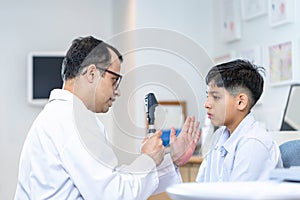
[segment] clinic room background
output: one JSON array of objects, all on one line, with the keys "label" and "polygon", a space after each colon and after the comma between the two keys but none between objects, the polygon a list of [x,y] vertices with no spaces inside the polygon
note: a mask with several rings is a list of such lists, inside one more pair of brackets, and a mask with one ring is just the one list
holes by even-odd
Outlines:
[{"label": "clinic room background", "polygon": [[[260,102],[253,110],[256,117],[270,131],[279,131],[289,92],[289,84],[271,84],[268,77],[270,57],[269,53],[270,49],[279,44],[288,44],[292,43],[293,67],[299,68],[300,12],[294,12],[289,19],[280,24],[270,22],[269,12],[266,5],[266,10],[257,16],[245,15],[242,9],[241,1],[233,1],[233,6],[228,8],[218,0],[192,0],[188,1],[178,0],[130,0],[126,1],[118,0],[90,0],[86,1],[74,0],[57,1],[59,0],[45,1],[32,0],[24,1],[7,1],[1,0],[0,13],[1,32],[0,42],[2,77],[0,81],[0,90],[2,94],[0,100],[0,157],[1,161],[0,170],[0,199],[12,199],[14,195],[16,186],[20,152],[27,133],[33,121],[41,110],[41,106],[30,105],[27,100],[27,75],[28,53],[33,52],[57,52],[65,51],[72,40],[79,36],[93,35],[104,40],[108,40],[121,33],[128,31],[150,29],[158,30],[187,39],[193,44],[197,44],[200,48],[199,52],[192,52],[200,61],[203,57],[203,62],[198,67],[203,76],[212,63],[243,56],[252,56],[258,64],[267,68],[265,91]],[[159,59],[155,58],[155,53],[146,51],[129,55],[121,70],[123,74],[129,73],[139,66],[148,64],[149,60],[163,65],[174,66],[175,70],[186,63],[177,60],[170,56],[159,55]],[[204,125],[205,113],[202,109],[206,96],[205,89],[199,89],[198,80],[192,77],[189,83],[191,87],[198,94],[188,94],[181,100],[187,103],[187,115],[196,115]],[[231,10],[230,18],[234,21],[237,32],[227,33],[224,29],[224,24],[228,18],[228,14],[220,11],[225,7]],[[114,117],[111,112],[106,116],[99,116],[108,126],[108,131],[116,131]],[[133,121],[140,119],[141,108],[133,104],[127,105],[126,111],[130,110]],[[118,145],[133,152],[139,145],[128,142],[119,143],[124,139],[116,138],[110,138]],[[138,39],[132,34],[122,42],[123,47],[136,45]],[[130,92],[125,89],[128,85],[133,85],[145,77],[138,77],[122,87],[121,94],[125,96]],[[158,92],[159,100],[170,100],[172,93]],[[182,72],[187,75],[193,73],[193,69],[188,67]],[[294,1],[294,11],[300,10],[300,5],[298,1]],[[149,72],[150,77],[160,73],[158,69],[154,72]],[[172,79],[168,74],[164,74],[163,79]],[[192,101],[194,95],[199,102]],[[121,159],[128,159],[125,154]],[[143,119],[137,123],[144,123]],[[211,63],[207,60],[209,56]],[[200,112],[195,114],[195,110]]]}]

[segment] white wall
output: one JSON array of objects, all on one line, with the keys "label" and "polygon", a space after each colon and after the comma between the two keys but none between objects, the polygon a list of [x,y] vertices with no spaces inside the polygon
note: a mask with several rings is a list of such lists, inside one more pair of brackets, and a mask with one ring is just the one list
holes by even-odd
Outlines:
[{"label": "white wall", "polygon": [[[164,85],[157,88],[153,87],[152,90],[157,92],[157,97],[160,100],[171,100],[175,99],[182,100],[187,102],[187,114],[195,116],[203,122],[204,116],[204,111],[203,106],[205,95],[205,85],[203,81],[207,71],[212,65],[210,58],[213,48],[213,42],[212,38],[213,28],[213,13],[207,8],[212,8],[212,1],[196,0],[184,1],[180,0],[150,1],[142,0],[137,2],[136,25],[137,28],[145,28],[149,27],[158,29],[159,34],[154,33],[146,35],[145,38],[139,38],[140,43],[146,39],[154,48],[150,50],[146,50],[137,52],[137,60],[136,67],[160,67],[159,64],[167,69],[158,74],[158,71],[154,71],[150,69],[148,75],[153,77],[163,75],[159,78]],[[169,82],[166,80],[172,80],[174,83]],[[145,76],[140,79],[147,79]],[[165,52],[159,51],[164,49]],[[185,87],[185,84],[189,85]],[[197,102],[194,102],[195,98]]]},{"label": "white wall", "polygon": [[112,8],[111,1],[107,0],[100,1],[96,0],[83,1],[77,0],[68,0],[62,1],[58,0],[44,1],[35,0],[21,1],[14,0],[10,1],[0,0],[0,22],[1,26],[0,39],[0,66],[1,70],[0,89],[1,93],[0,104],[0,158],[1,162],[0,169],[0,199],[13,199],[17,178],[19,155],[25,138],[31,124],[42,108],[32,107],[27,104],[26,90],[27,82],[26,72],[27,62],[27,54],[31,51],[65,51],[70,45],[72,40],[79,36],[93,35],[104,39],[112,35]]},{"label": "white wall", "polygon": [[165,1],[154,0],[150,1],[146,0],[137,0],[136,3],[136,28],[153,27],[165,29],[169,29],[181,33],[192,40],[196,42],[206,50],[210,54],[213,49],[213,41],[211,38],[213,31],[213,25],[212,27],[214,12],[211,11],[213,3],[212,1],[200,0],[191,0],[187,1],[181,0],[163,0]]},{"label": "white wall", "polygon": [[[268,66],[267,47],[270,45],[291,40],[297,40],[299,46],[300,24],[300,12],[298,12],[300,5],[299,1],[295,1],[295,8],[296,13],[294,22],[290,24],[287,24],[273,28],[269,26],[267,14],[263,16],[247,21],[241,20],[242,35],[241,39],[230,43],[226,43],[221,39],[220,6],[220,1],[214,0],[213,10],[215,14],[214,17],[214,34],[213,38],[214,42],[213,53],[214,57],[230,51],[237,51],[258,46],[262,47],[262,53],[263,61],[262,66],[269,70]],[[288,94],[289,87],[286,85],[275,87],[270,85],[267,77],[266,82],[266,87],[262,99],[262,104],[255,107],[254,109],[257,119],[263,122],[269,130],[279,130]],[[240,11],[240,1],[236,1],[239,3],[236,5]],[[295,54],[294,56],[298,58],[299,56]],[[298,61],[296,65],[300,64]]]}]

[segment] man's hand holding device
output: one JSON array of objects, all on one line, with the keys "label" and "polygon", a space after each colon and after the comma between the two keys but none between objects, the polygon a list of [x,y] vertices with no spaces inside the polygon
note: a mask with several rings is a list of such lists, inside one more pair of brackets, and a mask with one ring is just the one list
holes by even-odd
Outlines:
[{"label": "man's hand holding device", "polygon": [[154,116],[155,108],[159,105],[153,93],[148,93],[145,98],[145,107],[147,115],[148,126],[148,136],[143,140],[141,152],[147,154],[154,159],[155,163],[158,165],[162,162],[163,158],[163,152],[168,153],[170,152],[174,164],[178,166],[182,166],[182,165],[186,164],[193,154],[193,153],[200,138],[199,121],[195,122],[195,117],[187,117],[187,118],[179,135],[176,138],[176,132],[174,128],[171,128],[170,137],[170,145],[164,149],[161,138],[162,132],[160,131],[156,131],[154,127],[155,119],[155,114]]}]

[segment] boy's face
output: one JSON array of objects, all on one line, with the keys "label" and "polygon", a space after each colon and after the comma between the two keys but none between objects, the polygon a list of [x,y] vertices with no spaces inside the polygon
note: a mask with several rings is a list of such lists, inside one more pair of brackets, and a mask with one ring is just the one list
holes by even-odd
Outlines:
[{"label": "boy's face", "polygon": [[236,112],[235,105],[236,105],[236,101],[235,97],[231,96],[229,92],[224,88],[222,87],[218,87],[214,84],[213,83],[209,83],[207,89],[207,99],[204,106],[207,110],[208,118],[212,120],[211,121],[214,126],[225,126],[229,127],[234,124]]}]

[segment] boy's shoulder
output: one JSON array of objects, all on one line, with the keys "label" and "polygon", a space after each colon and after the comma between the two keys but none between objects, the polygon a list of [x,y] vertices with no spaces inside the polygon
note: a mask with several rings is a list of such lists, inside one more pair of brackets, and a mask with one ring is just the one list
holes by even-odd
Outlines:
[{"label": "boy's shoulder", "polygon": [[252,139],[257,140],[257,141],[262,143],[268,146],[273,144],[273,138],[272,138],[270,133],[260,124],[262,123],[256,122],[247,130],[247,133],[243,135],[243,139],[245,140]]}]

